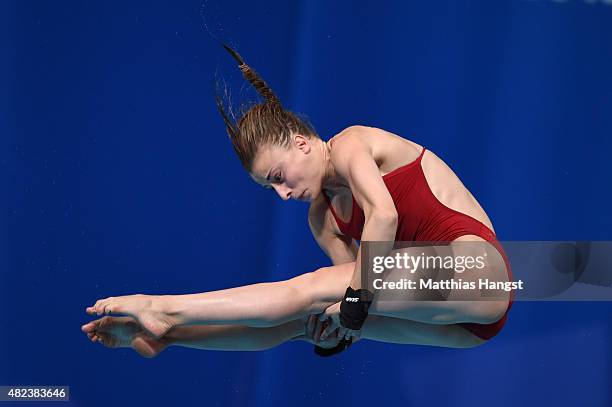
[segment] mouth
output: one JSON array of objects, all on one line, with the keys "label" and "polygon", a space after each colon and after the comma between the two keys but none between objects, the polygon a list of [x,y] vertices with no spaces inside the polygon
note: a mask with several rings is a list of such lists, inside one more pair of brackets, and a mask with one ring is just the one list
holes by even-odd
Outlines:
[{"label": "mouth", "polygon": [[304,201],[308,200],[306,198],[306,190],[304,190],[300,195],[298,198],[299,201]]}]

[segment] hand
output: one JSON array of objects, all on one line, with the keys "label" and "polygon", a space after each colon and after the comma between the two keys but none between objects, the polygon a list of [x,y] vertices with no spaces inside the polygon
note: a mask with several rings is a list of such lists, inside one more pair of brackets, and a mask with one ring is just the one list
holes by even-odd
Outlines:
[{"label": "hand", "polygon": [[340,302],[332,305],[327,308],[322,315],[321,318],[327,325],[320,336],[320,340],[325,340],[337,329],[337,335],[338,341],[343,338],[355,340],[359,338],[361,334],[360,330],[353,330],[343,327],[340,323]]},{"label": "hand", "polygon": [[315,314],[309,315],[305,323],[305,333],[304,337],[311,343],[320,347],[328,349],[333,348],[337,346],[340,340],[337,336],[337,331],[327,337],[326,340],[321,340],[320,337],[323,331],[327,327],[327,323],[320,318],[324,315],[322,314]]}]

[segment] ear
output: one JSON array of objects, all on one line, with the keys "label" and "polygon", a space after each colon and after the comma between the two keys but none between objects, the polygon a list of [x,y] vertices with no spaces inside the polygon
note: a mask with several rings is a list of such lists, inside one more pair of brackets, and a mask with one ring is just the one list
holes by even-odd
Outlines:
[{"label": "ear", "polygon": [[299,134],[295,134],[294,136],[293,134],[293,142],[296,147],[297,148],[305,154],[309,154],[311,150],[312,146],[309,139],[308,138],[304,136]]}]

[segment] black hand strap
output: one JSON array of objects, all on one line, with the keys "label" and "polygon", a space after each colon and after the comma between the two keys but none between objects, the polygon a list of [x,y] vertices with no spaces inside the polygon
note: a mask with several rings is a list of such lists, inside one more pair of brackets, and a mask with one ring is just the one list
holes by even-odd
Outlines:
[{"label": "black hand strap", "polygon": [[354,330],[360,330],[368,314],[368,310],[373,300],[373,293],[365,289],[354,290],[349,285],[340,306],[340,323],[343,327]]}]

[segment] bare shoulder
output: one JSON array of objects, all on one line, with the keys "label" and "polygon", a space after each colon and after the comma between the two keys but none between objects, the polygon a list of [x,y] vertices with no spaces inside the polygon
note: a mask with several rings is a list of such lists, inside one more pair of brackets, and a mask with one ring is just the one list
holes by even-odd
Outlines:
[{"label": "bare shoulder", "polygon": [[392,134],[378,128],[359,125],[353,125],[344,129],[334,136],[329,141],[332,150],[334,147],[338,149],[349,148],[354,145],[367,144],[370,142],[373,137],[387,137]]},{"label": "bare shoulder", "polygon": [[[348,127],[329,140],[330,156],[335,167],[340,170],[345,169],[348,162],[355,162],[356,152],[363,152],[365,148],[376,162],[382,176],[400,167],[415,161],[423,151],[423,146],[409,139],[379,128],[358,125]],[[450,167],[437,155],[428,148],[423,156],[421,167],[428,185],[435,197],[444,205],[454,210],[468,215],[478,220],[493,230],[491,222],[480,204]]]},{"label": "bare shoulder", "polygon": [[330,153],[332,160],[349,155],[358,149],[363,149],[368,147],[368,135],[371,134],[371,128],[365,126],[355,125],[346,128],[334,136],[329,141]]},{"label": "bare shoulder", "polygon": [[382,171],[386,171],[386,167],[392,167],[399,164],[403,160],[416,158],[421,150],[422,146],[406,138],[379,128],[360,125],[355,125],[346,128],[329,140],[330,150],[330,157],[334,163],[341,163],[349,160],[359,153],[366,152],[375,160]]}]

